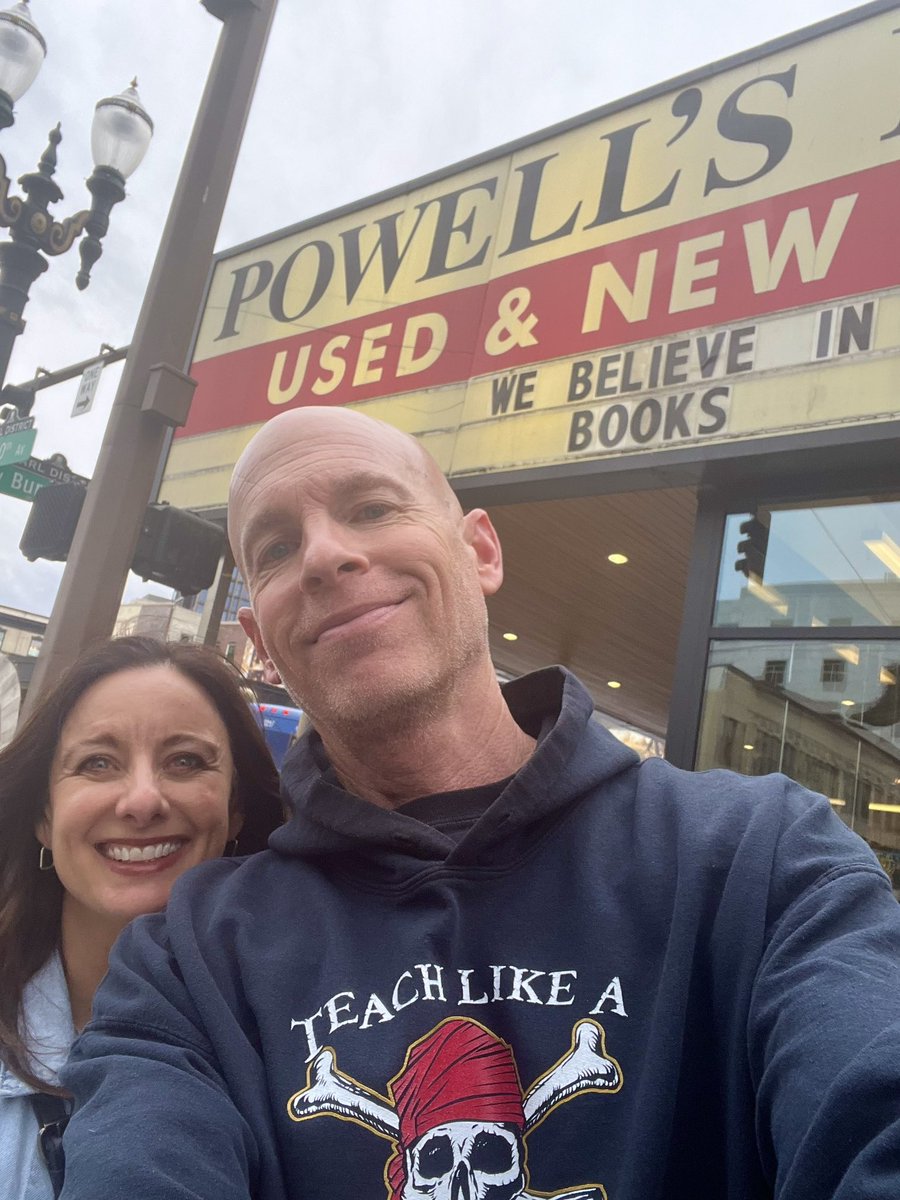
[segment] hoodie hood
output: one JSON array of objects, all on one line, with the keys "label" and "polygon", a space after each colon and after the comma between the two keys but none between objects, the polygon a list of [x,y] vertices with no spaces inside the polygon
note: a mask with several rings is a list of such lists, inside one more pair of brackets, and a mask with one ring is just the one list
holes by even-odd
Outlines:
[{"label": "hoodie hood", "polygon": [[639,758],[592,719],[594,701],[573,674],[560,667],[550,667],[504,685],[503,695],[518,725],[539,742],[532,756],[458,845],[444,833],[402,812],[383,809],[342,789],[317,734],[312,730],[291,750],[282,770],[282,788],[293,817],[270,838],[270,848],[280,854],[308,859],[344,855],[403,877],[430,864],[457,868],[472,865],[496,866],[516,860],[547,824],[554,823],[569,806],[604,783],[638,766]]}]

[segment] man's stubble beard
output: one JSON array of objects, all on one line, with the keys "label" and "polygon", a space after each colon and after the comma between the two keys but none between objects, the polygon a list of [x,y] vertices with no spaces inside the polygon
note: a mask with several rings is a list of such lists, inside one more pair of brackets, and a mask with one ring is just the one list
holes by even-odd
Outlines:
[{"label": "man's stubble beard", "polygon": [[468,674],[489,656],[487,614],[480,591],[476,596],[459,587],[456,610],[457,618],[452,655],[446,659],[439,651],[445,640],[440,634],[434,640],[435,656],[426,665],[397,663],[389,683],[385,682],[383,673],[377,679],[360,677],[345,681],[338,672],[326,689],[316,689],[318,694],[303,685],[302,679],[292,679],[288,670],[281,672],[285,687],[325,740],[332,736],[350,744],[370,743],[410,733],[418,726],[429,724],[446,713]]}]

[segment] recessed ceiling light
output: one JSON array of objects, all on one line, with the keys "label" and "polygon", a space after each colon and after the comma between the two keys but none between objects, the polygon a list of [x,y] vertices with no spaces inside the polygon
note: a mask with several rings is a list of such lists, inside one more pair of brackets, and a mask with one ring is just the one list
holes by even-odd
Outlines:
[{"label": "recessed ceiling light", "polygon": [[510,641],[514,641],[518,640],[518,636],[515,632],[503,632],[503,639]]},{"label": "recessed ceiling light", "polygon": [[607,686],[613,689],[617,689],[622,686],[621,681],[611,680],[607,682]]},{"label": "recessed ceiling light", "polygon": [[855,706],[855,701],[851,699],[846,699],[841,701],[841,706],[850,707]]},{"label": "recessed ceiling light", "polygon": [[616,565],[625,565],[629,560],[627,555],[620,553],[613,553],[607,556],[609,561]]}]

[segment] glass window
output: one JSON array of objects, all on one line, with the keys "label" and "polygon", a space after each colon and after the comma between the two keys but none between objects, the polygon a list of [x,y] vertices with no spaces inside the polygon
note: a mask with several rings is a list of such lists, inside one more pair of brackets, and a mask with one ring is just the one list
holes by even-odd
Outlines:
[{"label": "glass window", "polygon": [[816,506],[775,508],[731,515],[727,521],[714,622],[721,627],[764,627],[900,626],[900,499],[879,500]]},{"label": "glass window", "polygon": [[[698,768],[727,767],[752,776],[778,770],[827,797],[841,818],[871,843],[900,891],[900,641],[896,640],[837,643],[826,641],[715,641],[711,644],[697,764]],[[782,680],[776,680],[773,664],[783,664]],[[840,675],[839,688],[832,682]]]},{"label": "glass window", "polygon": [[[237,567],[235,567],[230,578],[222,615],[222,622],[236,621],[238,617],[238,612],[241,607],[249,606],[249,592],[241,577]],[[208,597],[208,591],[206,589],[194,596],[180,597],[179,604],[194,611],[203,611]]]},{"label": "glass window", "polygon": [[822,662],[821,679],[824,687],[829,690],[843,690],[846,676],[846,664],[843,659],[824,658]]},{"label": "glass window", "polygon": [[770,659],[766,661],[763,673],[763,678],[766,683],[773,686],[779,686],[784,683],[787,664],[787,659],[781,658],[776,659]]},{"label": "glass window", "polygon": [[237,568],[235,567],[232,574],[222,618],[225,621],[237,621],[240,607],[250,606],[249,593]]}]

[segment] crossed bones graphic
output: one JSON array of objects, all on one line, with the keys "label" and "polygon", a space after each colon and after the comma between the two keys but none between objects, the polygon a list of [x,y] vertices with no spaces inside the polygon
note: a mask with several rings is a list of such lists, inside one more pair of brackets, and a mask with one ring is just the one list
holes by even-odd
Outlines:
[{"label": "crossed bones graphic", "polygon": [[[524,1188],[526,1178],[522,1141],[554,1108],[581,1093],[618,1091],[622,1084],[618,1064],[606,1055],[603,1026],[585,1018],[574,1025],[570,1049],[529,1088],[523,1099],[524,1127],[520,1133],[506,1124],[483,1121],[454,1121],[434,1127],[405,1150],[407,1165],[401,1200],[480,1200],[489,1196],[498,1200],[530,1200],[537,1195]],[[333,1049],[324,1047],[309,1064],[306,1087],[291,1097],[286,1108],[295,1122],[325,1115],[350,1120],[398,1145],[401,1124],[395,1108],[384,1098],[339,1070]],[[600,1200],[606,1195],[600,1184],[552,1193],[561,1200]]]}]

